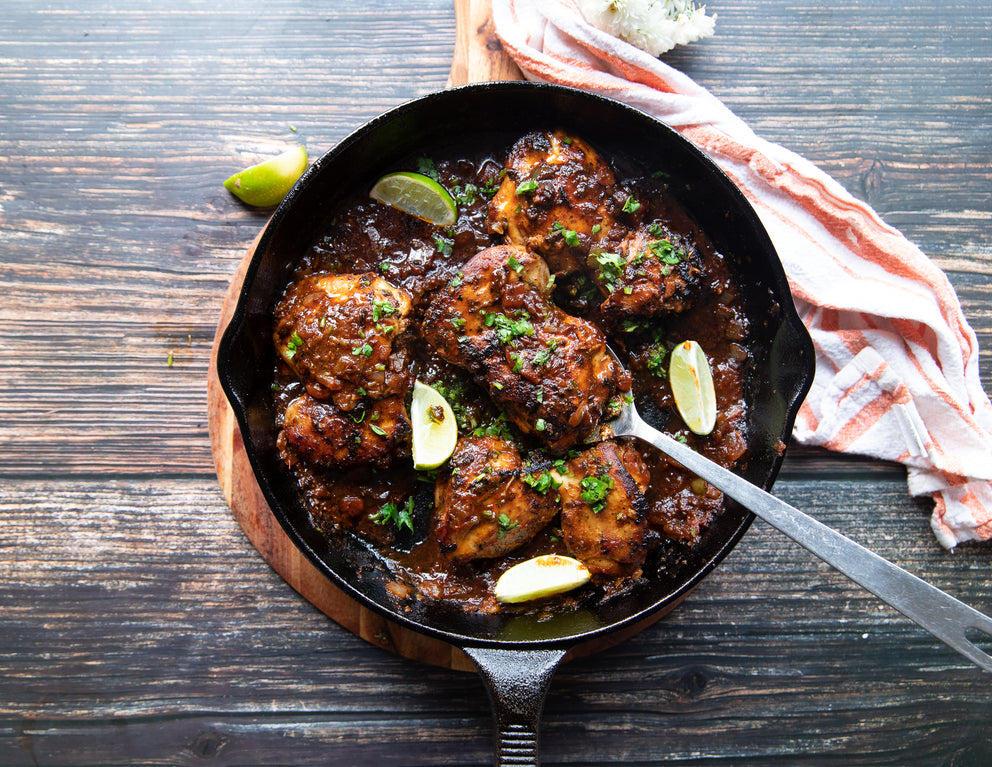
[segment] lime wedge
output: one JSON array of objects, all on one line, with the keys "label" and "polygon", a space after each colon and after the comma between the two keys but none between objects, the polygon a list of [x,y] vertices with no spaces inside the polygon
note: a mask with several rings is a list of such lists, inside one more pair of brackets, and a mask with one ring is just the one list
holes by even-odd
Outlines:
[{"label": "lime wedge", "polygon": [[590,573],[586,566],[577,560],[567,556],[555,554],[538,556],[515,565],[504,572],[499,578],[495,587],[495,595],[498,601],[506,603],[517,603],[565,593],[582,585],[590,580]]},{"label": "lime wedge", "polygon": [[716,413],[716,399],[711,371],[704,352],[697,342],[689,340],[683,342],[674,348],[671,354],[669,369],[669,380],[676,406],[683,420],[690,430],[696,434],[704,436],[712,432],[715,425]]},{"label": "lime wedge", "polygon": [[224,182],[225,188],[248,205],[259,207],[269,207],[279,204],[307,168],[308,158],[305,147],[300,146],[289,150],[277,156],[247,168],[233,175]]},{"label": "lime wedge", "polygon": [[453,199],[444,187],[426,175],[412,172],[398,172],[385,175],[377,181],[370,191],[370,196],[377,201],[387,204],[399,210],[438,226],[449,226],[454,224],[457,218],[457,208]]},{"label": "lime wedge", "polygon": [[436,468],[445,462],[453,453],[458,437],[455,417],[449,404],[437,390],[417,380],[414,384],[411,403],[412,453],[415,470],[426,470]]}]

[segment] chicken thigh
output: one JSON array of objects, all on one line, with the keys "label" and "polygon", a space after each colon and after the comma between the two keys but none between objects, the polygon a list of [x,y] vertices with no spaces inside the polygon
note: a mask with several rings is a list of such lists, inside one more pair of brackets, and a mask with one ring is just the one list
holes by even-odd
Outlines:
[{"label": "chicken thigh", "polygon": [[290,401],[285,411],[282,427],[277,439],[277,446],[285,463],[292,467],[299,459],[311,465],[343,470],[362,465],[387,466],[397,457],[408,455],[411,429],[402,397],[392,397],[379,400],[347,412],[341,410],[327,400],[318,400],[306,393]]},{"label": "chicken thigh", "polygon": [[565,463],[566,471],[556,474],[561,484],[559,491],[562,501],[561,524],[565,542],[570,553],[585,564],[595,577],[614,578],[620,576],[636,577],[646,555],[648,526],[646,516],[648,505],[644,495],[649,478],[648,470],[636,449],[624,443],[606,441],[598,444]]},{"label": "chicken thigh", "polygon": [[443,359],[468,370],[521,431],[540,440],[554,453],[561,454],[585,436],[598,423],[610,398],[618,388],[629,388],[629,377],[608,353],[603,333],[589,322],[566,314],[550,300],[550,277],[545,263],[539,257],[513,246],[496,246],[482,251],[466,263],[457,277],[430,296],[421,330],[425,339]]},{"label": "chicken thigh", "polygon": [[548,491],[540,492],[525,481],[528,476],[519,452],[513,442],[493,437],[467,437],[460,440],[450,461],[451,476],[436,485],[436,533],[442,549],[452,560],[461,561],[502,556],[527,542],[557,514],[557,494]]},{"label": "chicken thigh", "polygon": [[340,410],[351,411],[366,397],[374,399],[404,395],[411,385],[409,365],[402,337],[411,308],[411,295],[374,274],[324,274],[307,277],[291,285],[275,310],[276,324],[274,334],[276,349],[284,361],[293,368],[311,396],[320,399],[330,399]]},{"label": "chicken thigh", "polygon": [[583,271],[591,245],[607,242],[630,193],[617,186],[612,170],[600,155],[584,141],[556,130],[532,132],[520,139],[512,148],[507,161],[507,172],[490,205],[489,217],[490,229],[495,233],[504,235],[506,242],[534,251],[545,258],[552,272],[561,276]]},{"label": "chicken thigh", "polygon": [[696,293],[702,276],[701,259],[698,251],[688,239],[674,233],[657,221],[632,233],[621,243],[617,253],[593,252],[589,259],[590,272],[606,297],[600,308],[604,316],[615,322],[629,316],[654,316],[681,312],[689,306]]}]

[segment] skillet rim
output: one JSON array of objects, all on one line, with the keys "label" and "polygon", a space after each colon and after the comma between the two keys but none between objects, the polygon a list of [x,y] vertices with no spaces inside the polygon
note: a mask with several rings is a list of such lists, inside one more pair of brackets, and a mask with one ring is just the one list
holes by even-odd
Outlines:
[{"label": "skillet rim", "polygon": [[[510,99],[517,93],[576,99],[648,120],[680,146],[694,162],[700,164],[736,203],[735,213],[743,217],[766,260],[760,265],[772,271],[762,276],[779,307],[778,326],[791,332],[792,352],[798,355],[796,379],[792,391],[782,393],[785,406],[780,437],[785,444],[791,434],[797,412],[812,384],[814,357],[813,343],[800,319],[780,260],[756,212],[736,185],[702,151],[663,122],[645,112],[609,98],[560,85],[522,81],[509,81],[472,84],[430,93],[401,103],[364,123],[313,162],[272,215],[254,249],[243,280],[235,309],[218,345],[216,368],[221,386],[232,407],[255,478],[276,519],[292,542],[325,577],[346,594],[385,618],[411,630],[463,647],[491,647],[525,649],[572,647],[633,626],[674,607],[704,579],[742,539],[755,516],[745,509],[738,525],[688,577],[679,577],[677,586],[646,607],[594,627],[562,636],[521,639],[492,638],[451,631],[419,621],[373,599],[342,576],[315,551],[289,517],[257,454],[245,399],[232,372],[236,344],[245,331],[253,286],[269,246],[297,202],[323,170],[376,131],[419,110],[428,110],[449,99],[458,99],[462,93],[499,93]],[[763,473],[763,488],[770,489],[778,475],[785,453],[782,449]]]}]

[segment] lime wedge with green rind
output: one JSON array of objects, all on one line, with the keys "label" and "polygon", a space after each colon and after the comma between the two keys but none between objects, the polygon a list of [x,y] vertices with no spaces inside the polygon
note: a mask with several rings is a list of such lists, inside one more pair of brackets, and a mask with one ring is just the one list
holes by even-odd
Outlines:
[{"label": "lime wedge with green rind", "polygon": [[457,221],[457,207],[452,197],[444,187],[432,178],[423,174],[405,171],[387,174],[379,179],[370,190],[370,197],[406,213],[438,226],[451,226]]},{"label": "lime wedge with green rind", "polygon": [[286,151],[279,155],[249,167],[233,175],[224,182],[225,188],[245,203],[255,207],[270,207],[280,203],[306,169],[308,164],[308,156],[305,147],[300,146]]},{"label": "lime wedge with green rind", "polygon": [[443,464],[453,453],[458,439],[457,424],[451,406],[436,389],[417,380],[414,384],[410,412],[412,432],[412,454],[415,470],[428,470],[436,468]]},{"label": "lime wedge with green rind", "polygon": [[702,436],[710,434],[715,426],[716,414],[716,399],[711,370],[704,352],[696,341],[688,340],[679,344],[672,350],[669,367],[669,381],[677,409],[684,422],[693,433]]},{"label": "lime wedge with green rind", "polygon": [[497,581],[495,588],[495,595],[497,600],[504,603],[516,603],[530,601],[567,592],[584,584],[590,580],[590,572],[584,564],[574,558],[557,554],[547,554],[538,556],[515,565],[504,572]]}]

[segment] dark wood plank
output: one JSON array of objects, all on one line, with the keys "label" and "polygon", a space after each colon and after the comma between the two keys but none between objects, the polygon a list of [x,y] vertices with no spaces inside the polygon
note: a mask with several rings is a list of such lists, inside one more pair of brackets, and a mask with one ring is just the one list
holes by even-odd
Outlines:
[{"label": "dark wood plank", "polygon": [[[218,749],[219,764],[241,764],[247,752],[279,764],[278,750],[292,740],[293,764],[325,764],[329,756],[368,750],[383,764],[486,763],[490,724],[480,682],[472,675],[413,663],[364,642],[327,620],[293,593],[249,547],[209,480],[8,482],[0,509],[0,545],[4,550],[3,652],[0,656],[0,725],[16,741],[65,764],[185,764],[189,751]],[[968,754],[992,728],[987,680],[944,646],[758,522],[738,549],[676,612],[619,647],[561,668],[546,707],[546,763],[599,763],[613,758],[645,763],[662,752],[684,760],[699,754],[757,764],[814,753],[837,758],[857,753],[865,764],[926,763],[951,746]],[[865,525],[851,513],[863,504],[864,484],[856,481],[782,482],[779,493],[893,560],[986,611],[992,610],[984,579],[989,552],[975,549],[944,557],[926,542],[926,516],[906,498],[900,480],[872,483],[880,507],[894,510]],[[439,750],[410,748],[435,741]]]}]

